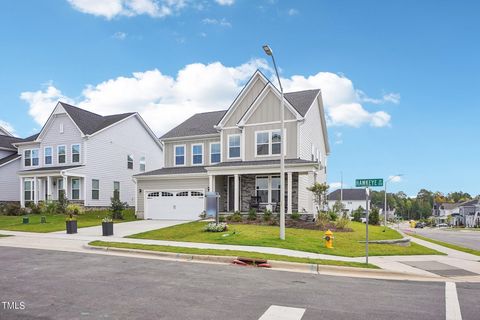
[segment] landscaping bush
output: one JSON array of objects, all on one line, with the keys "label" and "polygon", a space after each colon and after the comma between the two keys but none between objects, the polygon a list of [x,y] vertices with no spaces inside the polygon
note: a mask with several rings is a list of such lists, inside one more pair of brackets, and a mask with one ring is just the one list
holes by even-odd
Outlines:
[{"label": "landscaping bush", "polygon": [[369,214],[369,224],[374,225],[378,225],[379,223],[379,212],[378,208],[373,208]]},{"label": "landscaping bush", "polygon": [[19,216],[25,213],[23,212],[22,211],[20,205],[15,203],[9,203],[2,206],[2,214],[9,216]]},{"label": "landscaping bush", "polygon": [[66,213],[67,207],[69,203],[68,199],[66,197],[64,192],[60,192],[59,194],[59,198],[57,204],[57,212],[61,214],[62,214]]},{"label": "landscaping bush", "polygon": [[48,200],[43,208],[42,213],[43,214],[47,214],[51,215],[59,213],[61,213],[59,207],[58,202],[54,201]]},{"label": "landscaping bush", "polygon": [[364,210],[361,206],[359,207],[355,210],[353,212],[353,221],[360,222],[361,222],[361,218],[364,211]]},{"label": "landscaping bush", "polygon": [[263,214],[263,220],[266,222],[270,221],[272,218],[272,211],[267,209],[266,208]]},{"label": "landscaping bush", "polygon": [[70,215],[75,215],[75,216],[80,214],[81,210],[80,206],[75,204],[69,204],[66,208],[66,214]]},{"label": "landscaping bush", "polygon": [[336,221],[338,217],[338,214],[334,211],[328,211],[328,216],[329,214],[330,221]]},{"label": "landscaping bush", "polygon": [[223,223],[224,221],[225,223],[225,219],[226,220],[224,215],[220,215],[219,218],[219,222]]},{"label": "landscaping bush", "polygon": [[340,229],[341,230],[346,229],[350,222],[350,220],[346,217],[341,217],[343,218],[338,219],[335,224],[336,229]]},{"label": "landscaping bush", "polygon": [[112,197],[111,199],[111,203],[110,210],[112,213],[112,218],[114,219],[118,219],[123,220],[123,215],[122,211],[126,209],[129,203],[123,202],[119,199],[115,197]]},{"label": "landscaping bush", "polygon": [[211,222],[206,225],[203,230],[206,232],[223,232],[228,230],[228,226],[226,223],[222,223],[216,224],[215,222]]},{"label": "landscaping bush", "polygon": [[293,213],[292,211],[291,218],[293,220],[299,220],[300,218],[300,213],[299,215],[298,211],[294,211]]},{"label": "landscaping bush", "polygon": [[240,212],[239,211],[235,211],[233,215],[231,217],[231,221],[236,222],[242,222],[242,220],[243,220]]},{"label": "landscaping bush", "polygon": [[33,214],[38,214],[42,213],[43,205],[42,203],[36,204],[33,202],[28,202],[27,207],[30,209],[30,213]]},{"label": "landscaping bush", "polygon": [[248,220],[253,221],[257,219],[257,213],[256,209],[252,208],[251,208],[248,213]]},{"label": "landscaping bush", "polygon": [[317,217],[316,223],[320,228],[321,229],[325,229],[329,223],[330,219],[330,215],[327,212],[323,211],[319,211]]}]

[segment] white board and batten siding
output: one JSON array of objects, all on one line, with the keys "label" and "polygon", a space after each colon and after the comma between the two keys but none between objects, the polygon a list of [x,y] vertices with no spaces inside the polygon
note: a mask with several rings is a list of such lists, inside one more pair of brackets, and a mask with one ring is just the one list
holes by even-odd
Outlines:
[{"label": "white board and batten siding", "polygon": [[21,162],[19,158],[10,162],[0,166],[0,201],[20,201],[20,181],[16,173],[21,169]]},{"label": "white board and batten siding", "polygon": [[[131,207],[135,205],[136,188],[133,179],[133,175],[140,173],[140,162],[141,157],[145,156],[146,166],[146,172],[163,167],[163,151],[153,138],[142,125],[137,117],[133,116],[112,126],[107,129],[92,136],[86,140],[86,166],[73,172],[83,172],[86,177],[86,197],[85,204],[88,206],[109,206],[114,189],[114,181],[120,182],[120,200],[127,202]],[[99,180],[100,188],[99,194],[100,194],[99,200],[92,200],[92,179]],[[133,155],[133,169],[127,169],[127,155]]]}]

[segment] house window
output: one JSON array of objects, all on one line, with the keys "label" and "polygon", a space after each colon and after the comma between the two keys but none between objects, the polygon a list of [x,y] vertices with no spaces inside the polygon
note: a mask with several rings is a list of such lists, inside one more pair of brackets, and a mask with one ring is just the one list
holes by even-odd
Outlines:
[{"label": "house window", "polygon": [[220,143],[211,143],[210,146],[210,163],[212,164],[219,163],[221,160],[221,151]]},{"label": "house window", "polygon": [[72,163],[79,163],[80,161],[80,146],[79,144],[75,144],[71,146],[72,158]]},{"label": "house window", "polygon": [[271,202],[274,203],[280,203],[280,176],[275,176],[271,177]]},{"label": "house window", "polygon": [[174,154],[175,160],[174,158],[175,164],[176,166],[185,165],[185,146],[183,145],[176,145],[178,146],[174,146]]},{"label": "house window", "polygon": [[32,201],[34,200],[33,195],[34,197],[34,181],[32,180],[24,180],[24,200],[27,201]]},{"label": "house window", "polygon": [[146,168],[146,160],[145,156],[142,156],[140,159],[139,164],[139,168],[140,172],[145,172]]},{"label": "house window", "polygon": [[44,164],[47,165],[51,165],[53,161],[53,154],[52,156],[53,151],[52,147],[45,147],[44,150]]},{"label": "house window", "polygon": [[71,180],[72,196],[72,200],[79,200],[80,198],[80,179],[76,178],[74,178]]},{"label": "house window", "polygon": [[279,155],[281,152],[281,130],[272,130],[270,131],[262,131],[256,133],[256,156],[264,156]]},{"label": "house window", "polygon": [[268,185],[269,180],[268,176],[259,176],[257,177],[256,178],[256,193],[257,197],[260,197],[260,202],[263,203],[267,203],[269,202],[268,197]]},{"label": "house window", "polygon": [[239,158],[240,158],[240,134],[233,134],[235,135],[230,135],[228,136],[229,156],[230,159]]},{"label": "house window", "polygon": [[92,199],[95,200],[99,200],[99,180],[97,179],[92,179]]},{"label": "house window", "polygon": [[114,181],[113,186],[113,198],[118,200],[119,198],[120,200],[120,182],[116,181]]},{"label": "house window", "polygon": [[32,161],[32,166],[38,166],[39,164],[39,149],[32,149],[31,152],[31,159],[32,157],[31,163]]},{"label": "house window", "polygon": [[31,150],[25,150],[24,153],[24,166],[27,167],[31,166]]},{"label": "house window", "polygon": [[66,147],[63,145],[57,147],[58,163],[60,164],[64,164],[66,161]]},{"label": "house window", "polygon": [[127,155],[127,169],[133,169],[133,155]]},{"label": "house window", "polygon": [[192,146],[192,164],[195,165],[199,165],[203,164],[203,144],[195,144],[193,145]]},{"label": "house window", "polygon": [[59,131],[62,135],[64,132],[64,124],[62,123],[60,123],[59,127]]}]

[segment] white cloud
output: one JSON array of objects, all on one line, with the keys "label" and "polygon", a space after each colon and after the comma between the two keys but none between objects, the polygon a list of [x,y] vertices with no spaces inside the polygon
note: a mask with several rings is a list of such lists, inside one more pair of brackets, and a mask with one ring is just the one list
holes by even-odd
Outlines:
[{"label": "white cloud", "polygon": [[234,4],[235,2],[235,0],[216,0],[214,1],[220,5],[225,6],[230,6]]},{"label": "white cloud", "polygon": [[282,79],[282,83],[287,91],[293,91],[320,88],[322,91],[322,96],[326,111],[328,124],[333,126],[338,125],[345,125],[355,127],[359,127],[365,124],[369,124],[374,127],[381,127],[388,126],[392,117],[384,111],[370,112],[365,109],[362,104],[363,100],[361,98],[362,94],[366,96],[363,92],[356,89],[351,80],[342,75],[329,72],[320,72],[308,77],[299,75],[295,75],[289,78]]},{"label": "white cloud", "polygon": [[342,144],[343,142],[343,136],[342,138],[343,134],[340,132],[335,132],[334,137],[334,143],[337,144]]},{"label": "white cloud", "polygon": [[[197,63],[186,65],[174,76],[166,75],[157,69],[149,70],[106,80],[100,83],[86,86],[79,97],[72,99],[62,94],[61,90],[50,83],[40,90],[23,92],[20,97],[29,104],[29,113],[40,126],[44,124],[58,100],[64,101],[103,115],[135,111],[141,114],[157,134],[162,134],[195,113],[228,108],[245,83],[256,70],[260,69],[269,75],[273,73],[267,61],[263,59],[253,59],[244,64],[232,67],[226,66],[219,62],[214,62],[209,64]],[[389,125],[390,117],[385,111],[367,112],[358,100],[353,84],[348,78],[327,72],[320,72],[313,76],[306,77],[297,75],[282,80],[287,91],[321,88],[329,125],[344,125],[358,127],[364,124],[379,127]],[[337,143],[341,143],[343,136],[339,132],[335,137]]]},{"label": "white cloud", "polygon": [[68,0],[72,7],[78,11],[88,14],[105,17],[107,19],[111,19],[118,16],[127,16],[146,15],[157,18],[171,15],[186,7],[186,0],[116,0]]},{"label": "white cloud", "polygon": [[220,19],[208,18],[206,18],[201,21],[205,24],[214,25],[218,25],[224,27],[231,27],[231,23],[224,18]]},{"label": "white cloud", "polygon": [[398,175],[394,176],[389,176],[388,180],[390,181],[388,182],[397,183],[398,183],[402,181],[402,176]]},{"label": "white cloud", "polygon": [[360,101],[379,105],[382,104],[388,103],[399,104],[400,102],[400,94],[396,93],[388,93],[384,94],[381,98],[372,98],[367,95],[362,91],[361,90],[357,90],[357,94],[358,98]]},{"label": "white cloud", "polygon": [[112,37],[115,39],[122,40],[126,39],[127,35],[125,32],[118,32],[114,33]]},{"label": "white cloud", "polygon": [[[332,191],[338,189],[340,189],[342,187],[342,183],[340,182],[333,182],[329,184],[329,190]],[[344,189],[350,187],[344,183],[343,182],[343,187]]]},{"label": "white cloud", "polygon": [[12,126],[9,122],[2,120],[0,120],[0,127],[1,127],[10,133],[10,134],[15,135],[16,133],[15,128],[14,130],[13,124]]},{"label": "white cloud", "polygon": [[299,14],[299,11],[296,9],[292,8],[290,9],[289,9],[287,13],[288,13],[289,16],[294,16]]}]

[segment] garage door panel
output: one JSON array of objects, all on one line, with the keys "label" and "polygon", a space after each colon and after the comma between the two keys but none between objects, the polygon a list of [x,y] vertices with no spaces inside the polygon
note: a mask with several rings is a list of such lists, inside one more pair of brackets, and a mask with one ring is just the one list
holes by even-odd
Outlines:
[{"label": "garage door panel", "polygon": [[146,192],[145,207],[145,217],[149,219],[160,219],[183,220],[197,220],[201,212],[204,211],[205,202],[203,190],[155,190]]}]

